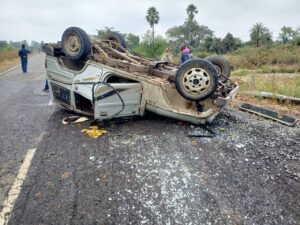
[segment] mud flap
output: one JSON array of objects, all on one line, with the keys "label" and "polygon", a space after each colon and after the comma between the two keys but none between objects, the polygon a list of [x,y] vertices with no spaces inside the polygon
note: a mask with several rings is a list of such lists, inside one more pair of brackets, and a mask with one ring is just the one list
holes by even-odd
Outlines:
[{"label": "mud flap", "polygon": [[284,115],[280,114],[277,112],[263,108],[253,105],[247,103],[243,103],[238,106],[241,110],[256,114],[261,116],[278,122],[287,126],[295,126],[299,120],[299,119],[294,118],[287,115]]}]

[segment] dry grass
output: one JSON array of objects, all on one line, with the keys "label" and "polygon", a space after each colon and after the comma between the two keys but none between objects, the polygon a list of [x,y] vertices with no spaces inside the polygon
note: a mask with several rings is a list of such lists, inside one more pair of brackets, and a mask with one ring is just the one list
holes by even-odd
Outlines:
[{"label": "dry grass", "polygon": [[1,49],[0,52],[0,63],[6,60],[10,60],[13,59],[18,58],[18,49]]},{"label": "dry grass", "polygon": [[233,76],[233,79],[239,83],[241,92],[252,92],[256,91],[261,92],[261,91],[268,92],[290,96],[300,98],[300,74],[254,74],[242,77]]},{"label": "dry grass", "polygon": [[18,58],[10,60],[5,60],[1,62],[0,63],[0,73],[9,69],[19,64],[20,64],[20,59]]},{"label": "dry grass", "polygon": [[0,52],[0,72],[2,72],[14,66],[19,64],[20,62],[18,54],[18,49],[1,49]]},{"label": "dry grass", "polygon": [[300,72],[300,46],[279,45],[271,47],[262,47],[258,48],[252,47],[247,47],[239,49],[235,52],[231,53],[226,56],[228,60],[235,70],[238,69],[250,69],[261,70],[264,72],[288,72],[292,73],[296,72]]},{"label": "dry grass", "polygon": [[277,111],[281,113],[291,115],[300,118],[300,106],[286,102],[280,102],[275,99],[266,99],[255,97],[249,97],[245,92],[267,92],[285,95],[300,98],[300,74],[261,74],[258,73],[254,74],[249,74],[242,76],[233,76],[232,79],[238,83],[240,87],[240,90],[237,97],[238,101],[248,102],[253,104],[271,109]]}]

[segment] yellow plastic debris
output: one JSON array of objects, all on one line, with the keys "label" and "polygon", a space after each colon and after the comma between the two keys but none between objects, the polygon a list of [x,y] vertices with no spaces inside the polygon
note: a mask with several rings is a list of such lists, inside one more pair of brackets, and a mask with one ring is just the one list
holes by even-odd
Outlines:
[{"label": "yellow plastic debris", "polygon": [[92,126],[87,129],[87,128],[81,130],[81,133],[84,133],[95,139],[103,135],[104,134],[108,133],[107,132],[106,130],[101,129],[100,130],[98,126]]}]

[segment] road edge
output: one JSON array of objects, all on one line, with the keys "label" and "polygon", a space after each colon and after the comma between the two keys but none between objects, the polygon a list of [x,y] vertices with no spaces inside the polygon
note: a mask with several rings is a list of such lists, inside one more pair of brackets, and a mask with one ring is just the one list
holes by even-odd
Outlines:
[{"label": "road edge", "polygon": [[36,148],[28,150],[23,162],[13,183],[10,189],[4,202],[4,206],[1,212],[0,213],[0,225],[5,225],[7,224],[9,219],[15,203],[21,191],[24,182],[31,164],[31,162],[36,151]]},{"label": "road edge", "polygon": [[5,71],[0,73],[0,78],[3,74],[4,75],[9,72],[15,69],[20,67],[22,65],[19,64],[15,66],[14,66],[9,69]]},{"label": "road edge", "polygon": [[[2,72],[0,72],[0,77],[6,74],[7,73],[12,71],[22,66],[21,65],[19,62],[19,64],[12,67]],[[29,58],[29,60],[33,60],[31,59],[40,53],[32,53],[32,54]]]}]

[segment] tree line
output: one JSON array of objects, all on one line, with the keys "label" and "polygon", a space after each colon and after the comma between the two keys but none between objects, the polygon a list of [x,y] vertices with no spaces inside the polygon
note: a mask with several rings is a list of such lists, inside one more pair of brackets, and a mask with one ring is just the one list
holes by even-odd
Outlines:
[{"label": "tree line", "polygon": [[29,43],[25,40],[16,42],[10,41],[0,40],[0,50],[7,49],[5,50],[14,49],[18,48],[17,49],[21,48],[21,45],[24,44],[29,50],[34,51],[41,51],[41,46],[45,43],[42,41],[43,42],[32,41]]},{"label": "tree line", "polygon": [[[138,53],[153,57],[157,57],[163,53],[165,47],[170,47],[174,53],[178,53],[180,46],[184,43],[189,45],[194,52],[204,52],[220,54],[226,54],[227,52],[231,52],[239,48],[247,46],[253,46],[257,47],[266,46],[271,46],[275,44],[285,44],[300,45],[300,25],[297,29],[287,26],[282,27],[277,39],[273,39],[271,30],[262,23],[255,23],[249,31],[250,40],[245,42],[228,32],[224,38],[214,36],[214,32],[208,27],[204,25],[200,25],[194,16],[198,13],[198,9],[194,4],[190,4],[186,9],[187,17],[182,25],[172,27],[167,30],[164,37],[159,35],[155,35],[155,26],[158,24],[160,19],[158,10],[154,7],[150,7],[147,11],[145,18],[151,29],[146,32],[141,38],[137,35],[131,33],[122,35],[126,37],[127,44],[130,49]],[[110,32],[118,32],[111,28],[106,28],[98,31],[98,38]]]},{"label": "tree line", "polygon": [[[179,47],[183,44],[187,44],[191,48],[193,52],[203,52],[219,54],[225,54],[236,50],[241,47],[250,46],[260,47],[263,46],[271,46],[277,44],[283,44],[300,45],[300,26],[294,30],[292,27],[286,26],[282,27],[276,39],[274,41],[271,30],[262,23],[255,23],[249,31],[250,40],[245,42],[228,32],[223,38],[214,36],[214,32],[209,27],[199,24],[195,17],[198,13],[198,9],[194,4],[190,4],[186,9],[187,16],[182,25],[172,27],[167,30],[164,37],[160,35],[155,35],[155,27],[159,22],[160,17],[159,12],[155,7],[151,7],[147,10],[145,18],[150,27],[142,37],[131,33],[122,33],[109,27],[98,30],[97,37],[101,38],[112,32],[120,33],[125,37],[128,48],[133,51],[148,56],[158,58],[163,52],[166,47],[170,47],[176,55],[179,51]],[[39,42],[33,41],[29,44],[26,40],[19,42],[14,42],[0,41],[0,49],[15,48],[20,48],[21,44],[24,44],[32,50],[40,51],[43,42]]]}]

